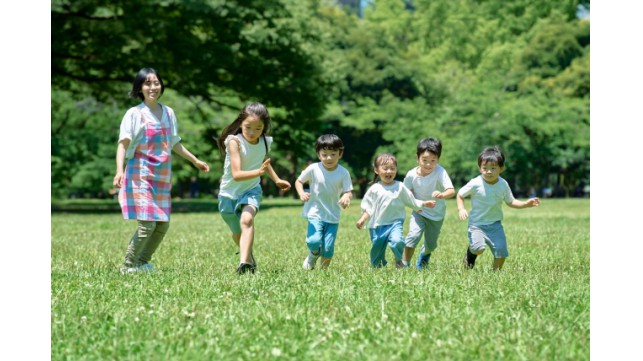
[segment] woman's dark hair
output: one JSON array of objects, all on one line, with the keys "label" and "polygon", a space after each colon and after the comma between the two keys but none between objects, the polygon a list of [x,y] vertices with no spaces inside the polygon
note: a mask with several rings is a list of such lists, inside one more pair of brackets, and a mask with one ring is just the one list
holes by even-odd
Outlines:
[{"label": "woman's dark hair", "polygon": [[138,73],[135,78],[132,85],[132,89],[129,93],[130,98],[139,98],[143,101],[145,99],[142,93],[142,87],[150,74],[155,74],[161,85],[161,96],[164,91],[164,84],[162,79],[159,73],[155,69],[151,68],[142,68]]},{"label": "woman's dark hair", "polygon": [[271,119],[267,108],[262,104],[258,102],[255,102],[245,105],[235,120],[231,124],[224,128],[218,138],[216,139],[219,152],[223,159],[225,156],[225,147],[224,143],[228,135],[235,135],[241,133],[241,123],[250,116],[256,117],[263,122],[264,128],[261,136],[264,137],[264,143],[265,141],[265,136],[270,134],[271,126]]}]

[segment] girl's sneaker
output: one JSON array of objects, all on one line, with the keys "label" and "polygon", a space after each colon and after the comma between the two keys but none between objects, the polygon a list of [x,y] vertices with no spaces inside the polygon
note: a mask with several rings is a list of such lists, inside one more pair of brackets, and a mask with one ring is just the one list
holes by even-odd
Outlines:
[{"label": "girl's sneaker", "polygon": [[253,274],[255,273],[255,269],[257,268],[250,263],[241,263],[236,270],[237,273],[241,275],[246,273],[249,272]]}]

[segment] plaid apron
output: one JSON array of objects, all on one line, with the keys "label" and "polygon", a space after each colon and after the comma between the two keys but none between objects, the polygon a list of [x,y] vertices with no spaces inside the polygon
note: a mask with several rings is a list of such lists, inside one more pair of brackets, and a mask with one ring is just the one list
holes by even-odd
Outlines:
[{"label": "plaid apron", "polygon": [[165,109],[160,122],[156,122],[152,115],[145,116],[141,111],[141,117],[144,124],[144,135],[137,146],[133,157],[127,161],[124,178],[123,185],[119,193],[119,201],[124,219],[133,219],[147,221],[169,221],[171,205],[171,136],[169,115]]}]

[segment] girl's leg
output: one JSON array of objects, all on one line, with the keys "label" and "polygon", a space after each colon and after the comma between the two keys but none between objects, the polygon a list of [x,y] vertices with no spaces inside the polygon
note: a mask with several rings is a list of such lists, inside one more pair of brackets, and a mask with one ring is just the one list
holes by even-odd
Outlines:
[{"label": "girl's leg", "polygon": [[330,265],[332,258],[329,258],[321,257],[320,264],[322,269],[324,269],[328,267]]},{"label": "girl's leg", "polygon": [[405,245],[403,236],[402,235],[402,222],[397,222],[392,224],[388,238],[388,245],[391,249],[394,255],[396,262],[396,267],[401,268],[403,267],[402,261],[403,253]]},{"label": "girl's leg", "polygon": [[143,244],[143,248],[140,255],[140,259],[143,264],[149,263],[153,255],[161,242],[164,238],[169,228],[169,222],[155,222],[155,226],[153,231],[151,235],[145,244]]},{"label": "girl's leg", "polygon": [[378,268],[386,266],[385,254],[387,243],[386,237],[382,237],[378,232],[379,228],[369,229],[370,237],[372,242],[372,246],[370,252],[370,257],[372,266]]},{"label": "girl's leg", "polygon": [[252,250],[254,241],[254,218],[256,214],[256,208],[246,204],[243,208],[240,219],[241,232],[239,241],[240,251],[240,263],[244,263],[253,264]]},{"label": "girl's leg", "polygon": [[137,223],[137,229],[135,232],[128,245],[123,266],[127,268],[137,267],[145,263],[141,259],[141,255],[145,245],[154,230],[156,222],[150,221],[139,221]]}]

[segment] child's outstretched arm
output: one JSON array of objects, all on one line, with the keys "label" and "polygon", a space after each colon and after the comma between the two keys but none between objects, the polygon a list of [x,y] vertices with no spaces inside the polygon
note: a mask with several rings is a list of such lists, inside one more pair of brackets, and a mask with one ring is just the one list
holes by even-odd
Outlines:
[{"label": "child's outstretched arm", "polygon": [[209,165],[206,163],[200,160],[195,156],[185,147],[181,143],[177,143],[173,146],[172,150],[185,159],[189,161],[196,167],[202,171],[209,172]]},{"label": "child's outstretched arm", "polygon": [[460,194],[457,194],[457,196],[456,201],[460,220],[464,220],[468,218],[468,213],[466,209],[465,210],[464,199]]},{"label": "child's outstretched arm", "polygon": [[344,209],[348,208],[350,205],[350,204],[352,197],[352,191],[346,191],[341,197],[338,202],[340,206]]},{"label": "child's outstretched arm", "polygon": [[366,222],[367,222],[370,217],[370,214],[365,211],[363,211],[361,216],[356,223],[356,227],[361,230]]},{"label": "child's outstretched arm", "polygon": [[295,182],[295,188],[299,196],[301,201],[304,202],[308,201],[310,198],[310,193],[306,192],[305,192],[303,183],[298,179]]},{"label": "child's outstretched arm", "polygon": [[287,191],[291,188],[291,184],[287,181],[280,178],[276,173],[272,167],[270,163],[270,158],[269,158],[263,163],[266,164],[266,170],[269,176],[282,191]]},{"label": "child's outstretched arm", "polygon": [[449,188],[442,192],[441,192],[437,190],[432,193],[432,197],[434,198],[443,199],[447,199],[451,198],[455,195],[455,191],[453,188]]},{"label": "child's outstretched arm", "polygon": [[532,198],[531,198],[526,201],[521,201],[514,199],[511,203],[507,203],[508,206],[512,208],[516,208],[518,209],[535,207],[540,205],[540,201],[538,197],[534,197]]}]

